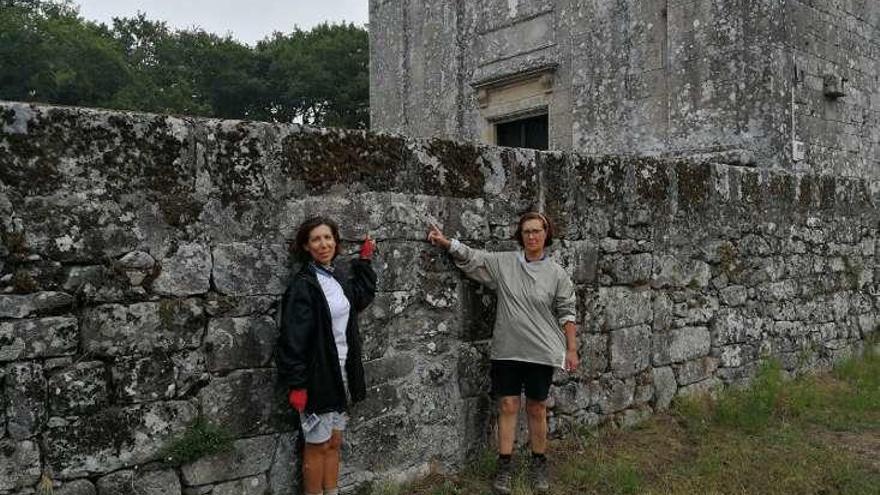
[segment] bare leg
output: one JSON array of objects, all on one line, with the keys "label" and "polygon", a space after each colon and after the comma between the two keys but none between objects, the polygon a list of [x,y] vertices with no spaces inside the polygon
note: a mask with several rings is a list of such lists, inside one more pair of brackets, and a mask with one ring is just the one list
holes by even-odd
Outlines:
[{"label": "bare leg", "polygon": [[323,489],[326,491],[334,490],[337,488],[340,462],[340,451],[342,443],[342,431],[334,429],[328,442],[328,448],[325,454],[323,472]]},{"label": "bare leg", "polygon": [[323,493],[323,488],[324,468],[326,453],[328,449],[329,441],[319,444],[314,444],[306,443],[304,447],[303,458],[303,473],[305,493],[308,495]]},{"label": "bare leg", "polygon": [[547,411],[545,402],[527,399],[526,405],[531,449],[533,453],[542,454],[546,453],[547,439]]},{"label": "bare leg", "polygon": [[508,455],[512,454],[516,431],[517,417],[520,405],[520,398],[517,396],[506,396],[499,399],[499,416],[498,420],[499,442],[499,454],[504,455]]}]

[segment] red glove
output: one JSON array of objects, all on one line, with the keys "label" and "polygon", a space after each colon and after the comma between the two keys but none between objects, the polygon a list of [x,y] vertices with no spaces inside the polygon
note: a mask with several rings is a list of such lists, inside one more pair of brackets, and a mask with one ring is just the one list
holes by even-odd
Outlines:
[{"label": "red glove", "polygon": [[376,245],[374,240],[367,234],[361,247],[360,254],[360,258],[368,260],[372,259],[373,253]]},{"label": "red glove", "polygon": [[304,411],[307,401],[307,391],[304,389],[293,389],[289,392],[288,399],[291,406],[296,410],[301,413]]}]

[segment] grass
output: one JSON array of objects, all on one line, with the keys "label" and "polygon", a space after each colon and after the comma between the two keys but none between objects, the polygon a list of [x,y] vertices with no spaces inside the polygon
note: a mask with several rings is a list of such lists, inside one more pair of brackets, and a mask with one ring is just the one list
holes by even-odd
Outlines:
[{"label": "grass", "polygon": [[[871,352],[841,364],[829,373],[786,380],[777,362],[764,363],[750,389],[725,390],[717,398],[693,397],[677,400],[668,414],[658,415],[634,430],[597,429],[582,430],[564,440],[551,443],[551,495],[598,494],[665,494],[874,495],[880,493],[880,355]],[[436,475],[380,493],[391,495],[489,495],[495,457],[488,452],[456,476]],[[525,465],[520,464],[513,494],[528,495],[532,493],[524,479]]]},{"label": "grass", "polygon": [[231,449],[234,438],[232,434],[224,428],[213,424],[202,418],[197,418],[181,435],[176,437],[161,450],[160,457],[167,466],[178,466],[192,462],[207,456],[227,451]]}]

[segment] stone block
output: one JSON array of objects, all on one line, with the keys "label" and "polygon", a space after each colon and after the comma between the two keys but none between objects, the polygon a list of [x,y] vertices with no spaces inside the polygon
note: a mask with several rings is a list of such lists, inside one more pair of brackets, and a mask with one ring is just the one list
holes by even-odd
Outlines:
[{"label": "stone block", "polygon": [[587,385],[580,382],[569,382],[562,385],[551,388],[551,394],[553,405],[552,409],[554,413],[571,414],[585,410],[591,405],[592,394]]},{"label": "stone block", "polygon": [[683,397],[706,395],[706,394],[713,395],[719,391],[724,384],[717,378],[714,377],[679,388],[677,395]]},{"label": "stone block", "polygon": [[582,333],[578,335],[579,345],[579,356],[581,361],[578,372],[578,376],[582,378],[592,378],[606,371],[609,365],[608,350],[608,340],[609,338],[607,334],[598,334]]},{"label": "stone block", "polygon": [[644,370],[650,365],[651,355],[651,328],[645,325],[617,330],[609,332],[609,349],[611,370],[615,377],[623,378],[631,376]]},{"label": "stone block", "polygon": [[265,495],[268,491],[268,482],[265,474],[240,479],[215,485],[211,495]]},{"label": "stone block", "polygon": [[171,470],[139,472],[132,470],[120,470],[99,479],[96,484],[98,495],[116,495],[120,494],[143,495],[160,495],[179,494],[181,490],[181,484],[176,472]]},{"label": "stone block", "polygon": [[82,337],[85,350],[99,355],[108,356],[135,354],[149,354],[158,350],[173,351],[199,347],[206,318],[201,302],[197,298],[140,303],[125,306],[116,304],[102,305],[84,310],[82,324]]},{"label": "stone block", "polygon": [[205,340],[205,353],[208,370],[214,372],[243,368],[265,367],[270,364],[275,344],[278,337],[278,330],[275,321],[267,316],[257,317],[223,318],[213,319],[209,322],[207,334]]},{"label": "stone block", "polygon": [[472,397],[488,393],[491,387],[490,378],[490,370],[489,349],[485,346],[462,346],[457,361],[457,367],[458,385],[461,397]]},{"label": "stone block", "polygon": [[758,340],[763,332],[764,326],[763,319],[747,317],[742,311],[738,310],[723,308],[719,310],[711,324],[711,332],[714,345],[728,345],[728,344],[749,342]]},{"label": "stone block", "polygon": [[662,367],[652,369],[652,375],[655,392],[654,397],[654,407],[658,410],[664,410],[668,408],[677,391],[677,383],[672,367]]},{"label": "stone block", "polygon": [[19,295],[0,295],[0,318],[24,318],[31,315],[43,313],[49,313],[69,308],[75,302],[74,297],[64,292],[44,291],[31,294]]},{"label": "stone block", "polygon": [[35,486],[41,477],[40,452],[37,443],[28,440],[18,441],[8,439],[0,439],[0,490],[14,490]]},{"label": "stone block", "polygon": [[681,362],[708,355],[710,348],[710,333],[705,327],[685,327],[680,329],[671,330],[666,332],[655,332],[653,336],[653,365],[660,366],[675,362]]},{"label": "stone block", "polygon": [[230,451],[205,457],[181,467],[181,474],[184,485],[194,486],[220,482],[258,475],[263,473],[271,468],[276,447],[276,440],[274,435],[266,435],[234,441]]},{"label": "stone block", "polygon": [[210,288],[210,279],[212,268],[212,259],[209,247],[203,244],[180,244],[172,256],[159,260],[160,272],[151,285],[152,291],[160,295],[177,296],[187,296],[206,293]]},{"label": "stone block", "polygon": [[[382,384],[410,375],[415,368],[415,362],[413,358],[410,354],[394,354],[389,356],[365,362],[364,367],[367,386]],[[481,356],[469,355],[465,357],[478,359],[485,356]],[[471,359],[467,359],[469,365],[472,366],[476,363]]]},{"label": "stone block", "polygon": [[704,380],[712,376],[718,367],[719,359],[707,356],[693,361],[688,361],[674,367],[678,384],[684,386],[700,381]]},{"label": "stone block", "polygon": [[182,401],[169,401],[119,408],[106,408],[90,415],[78,417],[68,421],[58,420],[52,422],[44,433],[46,441],[51,447],[45,455],[48,464],[59,479],[78,478],[108,473],[121,469],[153,461],[166,443],[174,436],[180,433],[195,419],[197,411],[193,403]]},{"label": "stone block", "polygon": [[77,319],[70,317],[46,317],[48,318],[30,319],[0,322],[0,362],[22,359],[45,358],[75,354],[79,340]]},{"label": "stone block", "polygon": [[635,382],[632,378],[622,380],[616,378],[604,377],[599,380],[592,382],[590,386],[593,396],[590,401],[596,404],[601,414],[609,414],[623,410],[630,406],[633,402],[635,390]]},{"label": "stone block", "polygon": [[239,296],[252,295],[279,295],[283,293],[290,275],[290,267],[288,263],[288,250],[286,246],[273,244],[229,243],[217,245],[213,250],[213,278],[217,291],[222,294]]},{"label": "stone block", "polygon": [[60,487],[55,489],[55,495],[96,495],[97,491],[95,486],[91,481],[84,479],[76,480],[64,482]]},{"label": "stone block", "polygon": [[107,405],[109,401],[108,383],[105,376],[105,368],[102,362],[94,361],[92,362],[78,362],[51,375],[48,381],[48,394],[50,411],[53,416],[68,416],[89,413]]},{"label": "stone block", "polygon": [[272,463],[267,474],[267,479],[269,487],[268,495],[289,495],[292,493],[297,493],[297,481],[299,477],[298,473],[300,472],[299,459],[296,453],[297,432],[279,434],[277,437],[276,445]]},{"label": "stone block", "polygon": [[209,316],[216,318],[227,317],[239,317],[272,314],[280,305],[279,297],[275,296],[227,296],[211,292],[206,297],[205,309]]},{"label": "stone block", "polygon": [[600,287],[597,292],[589,293],[582,297],[584,308],[582,312],[585,327],[593,331],[607,331],[649,323],[652,319],[651,291],[645,290],[640,290],[621,287]]},{"label": "stone block", "polygon": [[650,285],[655,288],[683,288],[687,287],[701,289],[707,287],[711,278],[711,271],[709,265],[703,261],[690,259],[684,260],[672,255],[656,256],[653,263],[653,277]]},{"label": "stone block", "polygon": [[624,255],[603,256],[600,265],[600,272],[603,276],[608,277],[608,281],[609,285],[643,285],[647,283],[651,280],[653,264],[653,256],[649,253],[638,253],[640,254]]},{"label": "stone block", "polygon": [[351,417],[360,418],[375,418],[386,414],[396,409],[401,403],[401,398],[396,386],[388,384],[373,386],[368,388],[366,398],[362,401],[355,404],[351,407],[350,413]]},{"label": "stone block", "polygon": [[[425,249],[433,249],[423,243],[392,241],[381,242],[378,248],[372,264],[378,278],[378,291],[396,291],[413,290],[419,288],[422,281],[421,276],[422,254]],[[433,288],[424,288],[428,292],[432,292]]]},{"label": "stone block", "polygon": [[258,434],[274,432],[279,430],[289,430],[293,428],[295,415],[286,400],[286,391],[276,385],[276,374],[274,370],[261,369],[259,370],[242,370],[234,371],[221,378],[215,378],[199,392],[199,401],[203,415],[211,422],[224,425],[233,435]]},{"label": "stone block", "polygon": [[147,356],[122,356],[114,360],[111,369],[115,393],[115,400],[120,403],[135,403],[160,399],[169,399],[174,397],[175,387],[175,367],[170,355],[161,351]]},{"label": "stone block", "polygon": [[38,433],[46,417],[46,380],[42,365],[35,362],[21,362],[7,365],[5,371],[5,388],[7,432],[13,439],[20,440],[32,437]]},{"label": "stone block", "polygon": [[738,285],[733,285],[724,288],[719,291],[721,300],[725,305],[732,306],[741,306],[746,302],[748,293],[747,289],[745,287]]}]

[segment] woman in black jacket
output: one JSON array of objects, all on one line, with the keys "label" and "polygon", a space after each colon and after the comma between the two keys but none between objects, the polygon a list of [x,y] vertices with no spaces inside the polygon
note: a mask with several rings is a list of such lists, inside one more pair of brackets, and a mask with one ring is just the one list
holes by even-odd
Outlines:
[{"label": "woman in black jacket", "polygon": [[278,344],[277,363],[280,380],[289,388],[288,401],[299,412],[305,441],[303,456],[303,476],[306,495],[337,495],[340,446],[347,419],[345,414],[349,401],[356,402],[364,399],[366,391],[360,338],[356,315],[372,302],[376,286],[376,276],[371,266],[371,257],[376,243],[367,235],[361,249],[359,259],[353,260],[347,272],[333,263],[340,250],[338,225],[328,218],[314,217],[302,223],[296,235],[294,254],[304,265],[289,284],[282,302],[281,332]]}]

